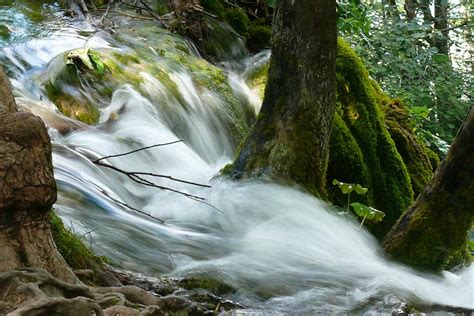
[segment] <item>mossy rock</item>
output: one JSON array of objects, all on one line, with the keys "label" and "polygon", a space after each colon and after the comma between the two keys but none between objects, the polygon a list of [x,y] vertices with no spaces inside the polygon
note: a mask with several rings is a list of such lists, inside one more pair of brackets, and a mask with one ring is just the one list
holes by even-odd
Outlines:
[{"label": "mossy rock", "polygon": [[432,151],[423,144],[414,134],[412,129],[409,124],[407,110],[405,106],[398,100],[386,100],[381,104],[385,114],[385,122],[389,132],[396,145],[398,152],[400,153],[409,173],[413,190],[416,197],[425,188],[431,178],[436,167],[432,165],[430,157],[430,152],[435,155]]},{"label": "mossy rock", "polygon": [[[337,98],[340,105],[338,110],[343,122],[356,142],[338,143],[330,149],[330,156],[328,172],[328,183],[334,179],[347,182],[346,178],[350,178],[355,182],[369,188],[368,198],[373,201],[372,206],[384,212],[386,215],[383,221],[369,227],[377,237],[382,238],[397,220],[401,213],[405,211],[413,201],[413,192],[408,171],[386,127],[382,110],[377,98],[377,93],[361,60],[345,41],[339,38],[336,63],[337,79]],[[336,153],[344,149],[348,153],[356,153],[360,149],[362,159],[359,163],[365,165],[365,168],[354,174],[354,170],[348,169],[347,157],[341,160]],[[338,188],[329,185],[336,201],[340,201]]]},{"label": "mossy rock", "polygon": [[70,230],[66,229],[61,219],[51,210],[51,220],[50,218],[52,236],[57,248],[69,267],[73,269],[90,269],[96,271],[102,268],[106,259],[102,257],[95,256],[92,252],[83,242],[83,241]]},{"label": "mossy rock", "polygon": [[236,32],[245,37],[247,36],[249,31],[250,25],[250,21],[247,15],[242,9],[236,8],[230,8],[228,9],[227,9],[224,16],[226,21]]},{"label": "mossy rock", "polygon": [[63,114],[87,124],[94,125],[99,121],[100,114],[97,105],[102,96],[92,93],[90,89],[86,89],[88,81],[107,83],[106,76],[110,71],[104,63],[98,53],[89,49],[77,49],[69,51],[54,58],[48,67],[48,76],[43,85],[45,92],[48,97],[58,108]]},{"label": "mossy rock", "polygon": [[[132,28],[118,35],[117,40],[130,44],[129,39],[144,36],[153,39],[143,44],[137,43],[133,50],[103,48],[99,49],[75,49],[57,56],[48,67],[49,76],[43,84],[46,94],[63,114],[90,124],[96,124],[99,120],[99,109],[109,104],[114,90],[127,83],[151,100],[166,99],[160,106],[160,111],[167,120],[174,123],[170,126],[179,137],[185,137],[189,132],[184,130],[187,124],[177,124],[176,115],[180,115],[175,106],[178,106],[186,111],[194,111],[194,105],[188,104],[173,78],[173,74],[185,73],[190,75],[193,83],[202,94],[211,93],[218,97],[222,106],[212,109],[219,123],[225,126],[235,147],[241,142],[249,130],[248,110],[243,107],[233,93],[223,70],[192,53],[191,49],[181,37],[162,30],[156,30],[151,34],[141,34],[149,29]],[[150,89],[149,80],[157,80],[164,89]]]},{"label": "mossy rock", "polygon": [[247,74],[246,75],[246,82],[249,86],[250,87],[258,93],[259,97],[263,100],[265,89],[267,83],[269,66],[269,62],[268,62],[257,66],[257,67],[253,69]]},{"label": "mossy rock", "polygon": [[253,52],[257,52],[270,47],[270,41],[272,33],[271,27],[269,25],[261,24],[257,22],[251,22],[249,27],[248,34],[246,38],[246,44],[248,49]]}]

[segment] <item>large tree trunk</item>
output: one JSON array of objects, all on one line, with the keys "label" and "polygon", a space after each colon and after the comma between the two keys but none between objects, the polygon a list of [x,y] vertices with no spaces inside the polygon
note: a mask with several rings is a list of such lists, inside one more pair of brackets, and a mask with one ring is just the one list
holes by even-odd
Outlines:
[{"label": "large tree trunk", "polygon": [[49,220],[49,212],[56,199],[56,187],[53,174],[50,140],[43,122],[37,117],[27,112],[16,112],[16,107],[8,79],[0,67],[0,217],[0,272],[23,267],[37,267],[44,268],[63,281],[73,282],[77,280],[57,250],[51,236]]},{"label": "large tree trunk", "polygon": [[446,157],[425,189],[419,196],[412,207],[397,222],[385,239],[384,248],[389,257],[418,268],[426,270],[438,271],[444,268],[450,257],[460,253],[466,245],[467,231],[471,228],[474,216],[474,108],[471,108],[470,112],[451,147]]},{"label": "large tree trunk", "polygon": [[298,182],[314,193],[324,196],[329,145],[329,139],[335,107],[335,64],[337,40],[336,35],[336,2],[332,0],[315,0],[307,1],[279,0],[273,27],[272,55],[267,86],[262,107],[256,123],[242,147],[234,164],[233,171],[234,176],[239,177],[256,173]]}]

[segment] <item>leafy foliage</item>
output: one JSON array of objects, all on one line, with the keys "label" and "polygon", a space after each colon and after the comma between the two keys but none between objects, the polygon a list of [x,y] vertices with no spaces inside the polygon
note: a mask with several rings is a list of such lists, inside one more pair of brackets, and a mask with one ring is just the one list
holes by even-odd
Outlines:
[{"label": "leafy foliage", "polygon": [[[359,1],[349,1],[349,3],[338,5],[339,17],[339,29],[343,36],[349,40],[367,65],[371,76],[393,97],[399,98],[412,109],[411,113],[414,119],[414,127],[418,135],[431,147],[443,155],[452,141],[468,110],[474,95],[472,65],[469,61],[474,53],[464,47],[467,40],[463,39],[463,27],[469,26],[464,17],[456,15],[456,10],[450,10],[449,20],[451,31],[450,37],[446,39],[446,34],[433,26],[433,21],[427,22],[420,13],[412,19],[405,17],[400,9],[390,16],[391,7],[379,3],[363,4]],[[435,43],[447,39],[451,55],[442,54]]]}]

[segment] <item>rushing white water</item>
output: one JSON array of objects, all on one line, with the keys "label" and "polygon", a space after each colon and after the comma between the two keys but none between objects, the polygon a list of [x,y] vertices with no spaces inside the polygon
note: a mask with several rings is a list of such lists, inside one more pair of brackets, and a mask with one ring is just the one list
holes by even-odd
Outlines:
[{"label": "rushing white water", "polygon": [[[211,111],[224,106],[219,96],[197,89],[190,80],[190,75],[181,69],[171,76],[189,107],[185,112],[175,103],[166,88],[148,74],[144,84],[153,97],[146,98],[130,85],[125,84],[114,91],[111,102],[101,109],[101,124],[93,128],[72,123],[56,113],[55,108],[43,94],[38,86],[50,60],[63,51],[87,45],[93,47],[113,47],[111,43],[97,36],[81,35],[69,28],[64,31],[3,49],[3,54],[14,77],[15,90],[25,107],[44,116],[50,125],[54,148],[54,166],[60,194],[55,209],[78,234],[83,234],[97,253],[106,255],[125,268],[155,274],[164,274],[176,276],[205,275],[220,280],[236,290],[232,297],[247,305],[251,311],[306,313],[339,313],[390,312],[397,302],[432,303],[474,308],[473,288],[474,270],[472,266],[457,275],[447,272],[440,276],[421,274],[383,259],[376,241],[350,218],[338,214],[334,209],[297,188],[284,186],[266,180],[230,181],[218,176],[219,170],[232,159],[233,149],[224,125],[216,123]],[[204,197],[214,208],[168,191],[162,191],[140,185],[113,171],[96,166],[90,161],[95,158],[126,152],[140,147],[177,140],[173,124],[162,109],[175,105],[180,124],[185,124],[190,133],[179,143],[106,160],[120,169],[164,174],[194,182],[210,184],[213,188],[203,188],[161,179],[155,183]],[[258,102],[239,73],[230,76],[233,90],[258,108]],[[127,209],[113,200],[119,200],[165,221],[165,225]],[[74,125],[77,130],[63,135],[54,129],[58,122]],[[112,122],[108,120],[110,114],[120,112],[120,116]]]}]

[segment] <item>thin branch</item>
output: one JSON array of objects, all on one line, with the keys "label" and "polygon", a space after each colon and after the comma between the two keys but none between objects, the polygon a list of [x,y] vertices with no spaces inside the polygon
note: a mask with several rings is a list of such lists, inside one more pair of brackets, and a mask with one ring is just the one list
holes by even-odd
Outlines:
[{"label": "thin branch", "polygon": [[155,17],[160,24],[166,29],[168,29],[168,27],[162,20],[160,16],[156,13],[155,12],[152,8],[150,8],[148,4],[142,0],[140,0],[140,3],[144,6],[146,11],[150,13],[153,17]]},{"label": "thin branch", "polygon": [[[113,13],[125,16],[131,18],[145,20],[155,20],[155,18],[143,16],[139,16],[128,14],[128,13],[116,10],[110,10],[111,13]],[[104,11],[107,9],[93,9],[95,10],[90,10],[93,11]]]},{"label": "thin branch", "polygon": [[177,182],[193,185],[207,188],[211,188],[211,186],[209,185],[202,184],[185,180],[166,175],[150,173],[151,172],[133,172],[125,171],[111,165],[98,161],[93,161],[94,164],[108,168],[112,169],[116,171],[120,170],[122,174],[123,173],[127,175],[137,176],[141,179],[140,175],[149,176],[158,178],[162,178],[170,180]]},{"label": "thin branch", "polygon": [[[192,200],[206,205],[223,214],[223,212],[211,204],[205,201],[205,198],[157,184],[141,176],[148,176],[158,178],[162,178],[177,182],[208,188],[212,186],[176,178],[170,176],[145,172],[138,172],[126,171],[107,163],[101,161],[105,159],[120,157],[156,147],[166,146],[182,142],[181,140],[171,142],[158,144],[144,147],[121,154],[110,155],[91,161],[93,164],[113,170],[126,176],[131,180],[136,183],[166,191],[169,191],[183,196]],[[151,216],[143,212],[128,205],[124,205],[123,202],[117,201],[116,202],[130,208],[131,209],[146,215]]]},{"label": "thin branch", "polygon": [[150,214],[142,211],[136,208],[131,206],[126,203],[121,201],[114,198],[104,190],[103,190],[99,188],[100,192],[106,196],[114,202],[127,208],[143,215],[147,216],[164,224],[165,222],[165,221]]},{"label": "thin branch", "polygon": [[157,144],[153,145],[144,147],[134,150],[124,153],[113,155],[106,156],[93,161],[91,162],[95,163],[105,159],[119,157],[124,156],[135,153],[141,151],[157,147],[160,147],[174,144],[182,142],[182,140],[178,140],[172,142]]},{"label": "thin branch", "polygon": [[105,12],[103,16],[101,17],[100,22],[102,25],[104,21],[107,17],[109,13],[111,5],[115,1],[111,0],[108,4]]},{"label": "thin branch", "polygon": [[[126,171],[112,165],[100,162],[101,161],[93,161],[94,164],[111,169],[115,171],[125,175],[130,179],[135,182],[143,185],[152,187],[167,191],[173,192],[184,196],[187,197],[199,200],[205,200],[204,198],[197,196],[184,192],[178,190],[163,186],[158,185],[148,180],[141,177],[134,172],[132,172]],[[181,182],[183,181],[178,181]],[[205,185],[200,185],[203,186]]]}]

